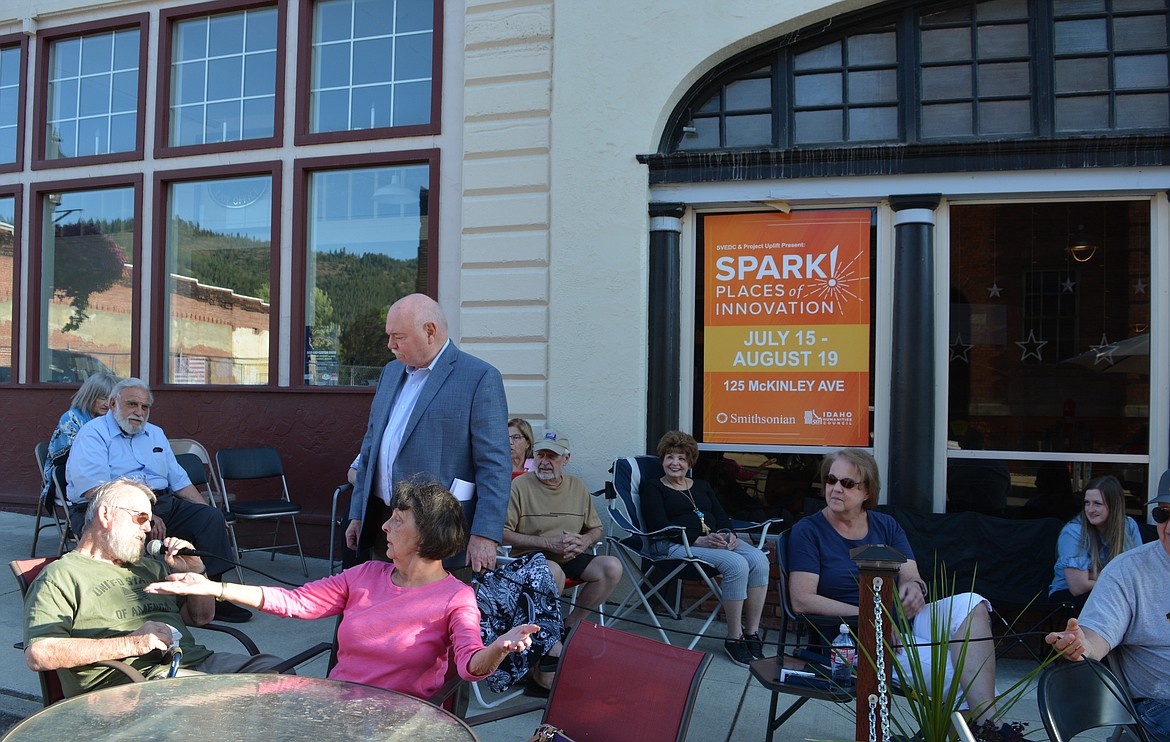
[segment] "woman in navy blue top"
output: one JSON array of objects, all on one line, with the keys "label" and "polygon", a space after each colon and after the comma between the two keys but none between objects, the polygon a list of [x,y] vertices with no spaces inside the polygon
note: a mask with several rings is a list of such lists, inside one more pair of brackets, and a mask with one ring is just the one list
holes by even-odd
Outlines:
[{"label": "woman in navy blue top", "polygon": [[[859,576],[857,564],[849,559],[849,550],[864,544],[885,544],[898,550],[908,558],[899,571],[897,594],[917,645],[932,642],[932,624],[948,623],[948,637],[960,640],[967,636],[965,659],[957,679],[973,720],[979,723],[995,719],[995,658],[990,626],[988,601],[975,593],[958,594],[926,604],[927,588],[921,577],[904,531],[893,518],[871,510],[877,505],[881,487],[877,463],[869,453],[860,449],[843,449],[827,456],[822,467],[826,508],[797,522],[790,533],[788,559],[791,606],[799,613],[832,616],[858,616]],[[956,680],[953,668],[964,641],[950,644],[951,661],[945,671],[947,689]],[[931,646],[913,647],[927,677],[931,675]],[[894,657],[895,669],[900,675],[911,676],[905,649],[900,647]]]}]

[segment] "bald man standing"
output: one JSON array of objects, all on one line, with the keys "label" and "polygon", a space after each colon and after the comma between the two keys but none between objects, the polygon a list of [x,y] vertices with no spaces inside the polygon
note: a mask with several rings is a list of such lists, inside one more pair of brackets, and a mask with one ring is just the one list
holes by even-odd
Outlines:
[{"label": "bald man standing", "polygon": [[[413,294],[399,300],[389,310],[386,323],[388,346],[396,357],[382,372],[372,405],[350,508],[350,522],[345,534],[348,547],[363,555],[365,549],[384,556],[385,542],[380,526],[389,518],[394,488],[399,482],[421,477],[444,485],[461,501],[471,532],[465,563],[475,571],[493,568],[509,501],[511,465],[507,425],[507,403],[500,373],[491,365],[458,349],[449,339],[447,323],[439,304],[426,295]],[[447,567],[462,567],[465,561],[459,557]]]}]

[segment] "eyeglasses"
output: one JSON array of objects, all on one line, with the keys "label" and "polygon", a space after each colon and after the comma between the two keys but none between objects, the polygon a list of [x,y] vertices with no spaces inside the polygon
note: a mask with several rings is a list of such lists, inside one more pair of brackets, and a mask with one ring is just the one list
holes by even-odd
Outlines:
[{"label": "eyeglasses", "polygon": [[831,474],[830,474],[825,477],[825,485],[832,486],[840,483],[843,488],[847,490],[851,490],[862,485],[864,483],[848,478],[838,478]]},{"label": "eyeglasses", "polygon": [[1154,509],[1151,514],[1154,521],[1159,524],[1163,524],[1170,520],[1170,509],[1158,507]]},{"label": "eyeglasses", "polygon": [[509,436],[509,437],[512,442],[518,442],[525,437],[520,434],[513,434]]},{"label": "eyeglasses", "polygon": [[142,525],[150,521],[152,517],[150,513],[119,506],[111,506],[115,509],[120,510],[130,513],[133,521],[138,525]]}]

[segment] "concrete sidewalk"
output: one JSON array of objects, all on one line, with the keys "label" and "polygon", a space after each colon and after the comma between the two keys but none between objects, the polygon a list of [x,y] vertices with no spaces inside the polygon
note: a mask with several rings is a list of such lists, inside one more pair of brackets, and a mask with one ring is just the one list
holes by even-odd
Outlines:
[{"label": "concrete sidewalk", "polygon": [[[714,742],[724,740],[762,740],[765,736],[769,693],[752,680],[747,668],[734,664],[723,652],[721,638],[702,639],[695,648],[713,653],[713,659],[702,684],[687,739],[696,742]],[[40,692],[37,677],[24,663],[23,653],[10,647],[22,639],[22,606],[15,578],[0,578],[0,702],[0,731],[40,708]],[[252,637],[263,651],[287,657],[319,642],[332,640],[333,621],[298,621],[256,613],[251,622],[238,626]],[[812,700],[779,731],[777,739],[853,739],[854,722],[851,707]],[[0,560],[27,558],[31,544],[34,517],[0,511]],[[540,712],[531,713],[474,728],[484,742],[509,742],[528,739],[540,720]],[[273,563],[265,555],[249,554],[243,564],[290,581],[303,581],[298,559],[280,554]],[[1038,714],[1033,687],[1007,718],[1027,722],[1029,738],[1046,739]],[[998,684],[1001,690],[1035,666],[1024,660],[1007,660],[1000,663]],[[215,650],[238,651],[239,646],[232,638],[211,632],[197,632],[199,640]],[[325,677],[327,659],[321,656],[299,669],[300,674]],[[310,580],[325,576],[329,567],[325,560],[310,559]],[[624,620],[616,628],[657,638],[653,630]],[[46,530],[37,555],[49,555],[55,547],[52,530]],[[245,569],[246,580],[253,584],[276,584],[260,575]],[[699,622],[689,620],[677,623],[664,621],[668,628],[693,629]],[[1081,738],[1106,740],[1104,733]],[[689,639],[678,635],[671,640],[686,643]],[[782,707],[791,699],[782,697]]]}]

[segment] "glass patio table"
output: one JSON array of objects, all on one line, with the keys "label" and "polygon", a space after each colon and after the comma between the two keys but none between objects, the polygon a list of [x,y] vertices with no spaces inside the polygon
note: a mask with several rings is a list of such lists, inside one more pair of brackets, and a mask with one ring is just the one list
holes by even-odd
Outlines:
[{"label": "glass patio table", "polygon": [[272,674],[230,674],[192,676],[120,685],[64,700],[39,711],[11,728],[2,740],[103,739],[229,740],[234,739],[299,740],[347,739],[452,742],[475,742],[478,738],[462,720],[438,707],[403,693],[364,685],[317,678]]}]

